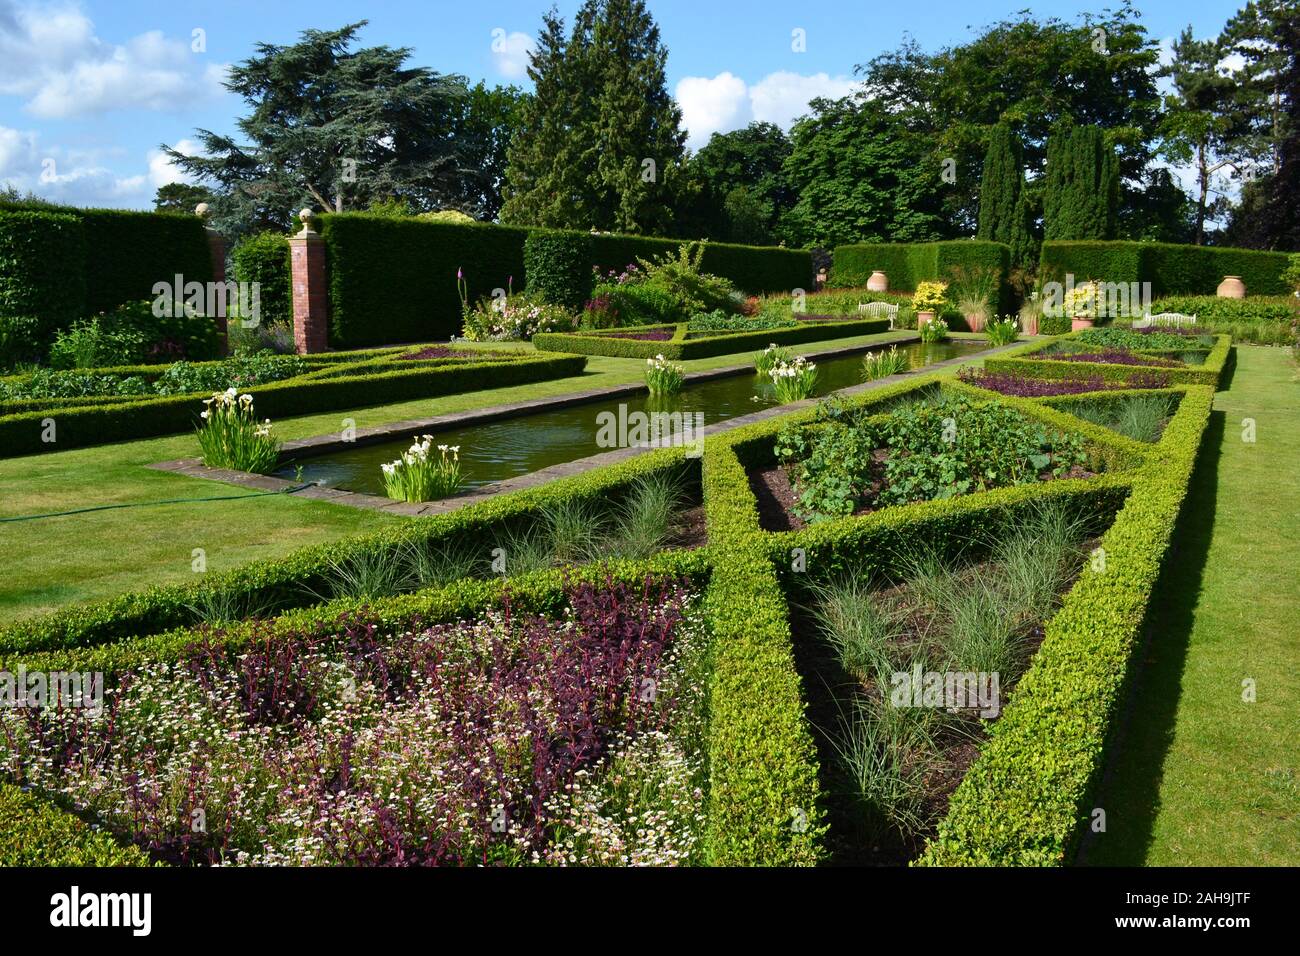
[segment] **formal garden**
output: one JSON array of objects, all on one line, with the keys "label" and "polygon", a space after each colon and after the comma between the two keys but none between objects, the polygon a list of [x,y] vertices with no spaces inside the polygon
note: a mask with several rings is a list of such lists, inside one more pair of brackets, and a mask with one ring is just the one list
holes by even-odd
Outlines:
[{"label": "formal garden", "polygon": [[[0,794],[0,864],[26,866],[1035,866],[1295,863],[1298,773],[1286,729],[1294,711],[1295,538],[1300,531],[1300,252],[1120,238],[1103,228],[1051,229],[1099,195],[1085,179],[1053,185],[1053,159],[1087,138],[1073,127],[1048,146],[1048,227],[1026,256],[1023,212],[972,237],[782,245],[489,221],[387,208],[333,211],[303,200],[277,228],[229,236],[206,201],[191,213],[80,209],[12,198],[0,203]],[[981,202],[994,192],[998,134],[992,136]]]}]

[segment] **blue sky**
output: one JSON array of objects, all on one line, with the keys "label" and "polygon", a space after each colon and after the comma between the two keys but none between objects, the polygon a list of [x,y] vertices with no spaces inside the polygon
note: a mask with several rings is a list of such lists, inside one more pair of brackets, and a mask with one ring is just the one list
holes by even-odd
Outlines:
[{"label": "blue sky", "polygon": [[[494,83],[525,83],[526,46],[538,29],[547,0],[483,0],[473,4],[435,0],[377,0],[367,3],[332,0],[227,0],[223,2],[116,0],[0,0],[0,180],[69,203],[147,208],[158,185],[178,177],[156,150],[162,141],[189,150],[196,126],[229,132],[242,104],[219,86],[226,65],[248,57],[257,42],[290,43],[305,28],[329,29],[357,19],[369,19],[363,42],[411,47],[413,63]],[[669,86],[682,104],[692,146],[701,144],[712,131],[735,128],[757,118],[788,125],[813,95],[840,95],[853,85],[853,66],[897,45],[910,32],[927,50],[966,40],[976,29],[1019,10],[1024,0],[916,0],[898,5],[839,0],[817,4],[772,0],[653,0],[650,4],[669,50]],[[1150,36],[1166,40],[1190,24],[1198,36],[1213,36],[1241,4],[1235,0],[1137,0]],[[1033,4],[1034,14],[1074,19],[1084,3],[1050,0]],[[792,50],[794,30],[804,30],[806,51]],[[567,18],[580,0],[565,0],[557,5]]]}]

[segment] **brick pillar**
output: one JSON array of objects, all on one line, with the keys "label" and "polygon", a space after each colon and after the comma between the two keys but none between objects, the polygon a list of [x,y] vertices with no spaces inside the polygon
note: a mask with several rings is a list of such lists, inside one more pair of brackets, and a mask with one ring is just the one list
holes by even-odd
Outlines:
[{"label": "brick pillar", "polygon": [[311,215],[309,210],[302,210],[303,230],[289,239],[291,255],[291,272],[295,350],[300,354],[323,352],[328,349],[328,297],[324,239],[311,228]]},{"label": "brick pillar", "polygon": [[[225,281],[226,240],[215,229],[205,227],[209,248],[212,272],[212,281],[219,284]],[[220,353],[224,355],[228,353],[227,328],[227,318],[223,315],[213,316],[218,332]],[[206,221],[209,215],[209,204],[201,203],[195,208],[196,215]]]}]

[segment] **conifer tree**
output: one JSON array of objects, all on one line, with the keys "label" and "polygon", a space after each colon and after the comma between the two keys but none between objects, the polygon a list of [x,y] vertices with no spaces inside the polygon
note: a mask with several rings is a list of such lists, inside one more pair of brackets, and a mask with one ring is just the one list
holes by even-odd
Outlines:
[{"label": "conifer tree", "polygon": [[992,128],[983,166],[979,203],[978,238],[1011,244],[1023,179],[1022,145],[1009,124],[999,123]]},{"label": "conifer tree", "polygon": [[586,0],[576,15],[571,35],[565,38],[563,23],[554,9],[546,14],[529,70],[537,91],[523,111],[520,128],[512,140],[502,221],[524,224],[637,233],[665,231],[671,223],[671,192],[681,167],[685,135],[680,128],[681,112],[666,89],[666,50],[643,0]]},{"label": "conifer tree", "polygon": [[1102,130],[1095,126],[1076,126],[1067,122],[1056,129],[1048,142],[1044,198],[1044,237],[1048,240],[1101,240],[1114,238],[1119,188],[1118,160],[1113,148],[1107,145]]}]

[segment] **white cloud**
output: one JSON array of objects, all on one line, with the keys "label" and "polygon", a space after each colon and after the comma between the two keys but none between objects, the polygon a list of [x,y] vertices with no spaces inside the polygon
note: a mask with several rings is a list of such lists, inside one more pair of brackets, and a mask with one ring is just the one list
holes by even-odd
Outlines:
[{"label": "white cloud", "polygon": [[503,28],[497,28],[492,31],[492,41],[491,48],[494,62],[498,73],[510,79],[521,79],[527,76],[527,68],[530,63],[530,54],[536,49],[532,36],[517,31],[507,33]]},{"label": "white cloud", "polygon": [[135,36],[123,44],[108,44],[96,35],[94,24],[79,8],[69,5],[21,6],[12,0],[0,0],[0,92],[25,98],[27,111],[42,118],[63,118],[121,109],[178,110],[220,93],[225,67],[209,64],[191,52],[189,43],[152,31]]},{"label": "white cloud", "polygon": [[152,162],[150,173],[123,176],[104,165],[104,155],[93,151],[76,151],[42,145],[37,132],[0,127],[0,184],[11,186],[24,193],[31,192],[56,202],[85,206],[124,205],[147,206],[151,198]]},{"label": "white cloud", "polygon": [[[149,156],[149,182],[154,189],[173,183],[191,181],[190,177],[174,165],[169,155],[159,150],[153,150]],[[202,151],[198,142],[190,139],[182,139],[172,146],[175,150],[187,156],[199,155]]]},{"label": "white cloud", "polygon": [[768,75],[751,86],[727,71],[712,77],[686,77],[678,82],[675,95],[683,113],[683,123],[688,131],[687,145],[694,150],[706,144],[712,133],[735,130],[753,121],[770,122],[788,130],[796,118],[806,113],[809,101],[817,97],[840,98],[858,87],[851,78],[823,73],[804,75],[788,71],[779,71]]}]

